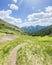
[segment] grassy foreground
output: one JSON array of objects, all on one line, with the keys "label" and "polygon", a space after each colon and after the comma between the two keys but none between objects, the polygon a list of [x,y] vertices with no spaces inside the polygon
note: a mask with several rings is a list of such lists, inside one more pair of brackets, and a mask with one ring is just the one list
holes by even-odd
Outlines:
[{"label": "grassy foreground", "polygon": [[[4,65],[8,65],[8,61],[10,53],[14,47],[15,48],[18,44],[22,44],[24,41],[22,38],[23,37],[18,38],[14,40],[1,43],[0,41],[0,65]],[[5,64],[5,63],[6,63],[7,64]]]},{"label": "grassy foreground", "polygon": [[28,42],[28,45],[25,46],[20,49],[17,53],[17,62],[16,60],[17,65],[52,65],[52,37],[44,36],[46,37],[27,37],[29,36],[23,38]]},{"label": "grassy foreground", "polygon": [[[27,43],[29,43],[20,49],[19,50],[17,53],[16,64],[17,65],[52,65],[52,37],[44,36],[46,37],[35,37],[24,35],[25,36],[20,36],[20,37],[12,41],[4,42],[5,43],[0,43],[0,65],[4,65],[8,65],[8,60],[10,53],[12,50],[12,49],[16,47],[17,45],[21,44],[25,43],[23,44]],[[5,64],[5,63],[6,63],[7,64]]]}]

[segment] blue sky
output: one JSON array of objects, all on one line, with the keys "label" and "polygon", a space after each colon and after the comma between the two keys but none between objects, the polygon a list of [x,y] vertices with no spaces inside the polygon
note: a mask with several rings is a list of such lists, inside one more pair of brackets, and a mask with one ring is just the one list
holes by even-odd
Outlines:
[{"label": "blue sky", "polygon": [[26,26],[30,26],[43,25],[48,26],[46,25],[51,25],[52,23],[52,0],[0,0],[0,18],[8,22],[18,26],[21,27]]}]

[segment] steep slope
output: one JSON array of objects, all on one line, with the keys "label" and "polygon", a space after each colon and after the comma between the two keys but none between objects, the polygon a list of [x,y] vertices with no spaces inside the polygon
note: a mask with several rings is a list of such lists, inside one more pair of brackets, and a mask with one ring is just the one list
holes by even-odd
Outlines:
[{"label": "steep slope", "polygon": [[18,27],[8,23],[0,19],[0,34],[3,33],[8,34],[12,34],[23,33],[23,30],[22,30]]},{"label": "steep slope", "polygon": [[32,33],[33,36],[43,36],[48,35],[52,36],[52,25],[48,26],[45,28],[37,32]]}]

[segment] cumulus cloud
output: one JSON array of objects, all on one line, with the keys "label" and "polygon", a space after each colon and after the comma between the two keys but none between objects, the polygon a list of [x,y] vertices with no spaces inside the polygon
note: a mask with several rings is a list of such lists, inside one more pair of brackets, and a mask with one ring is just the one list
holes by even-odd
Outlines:
[{"label": "cumulus cloud", "polygon": [[32,26],[30,25],[34,26],[39,25],[45,26],[50,25],[52,24],[52,6],[49,6],[45,8],[44,11],[39,12],[37,13],[33,13],[27,16],[27,22],[23,23],[22,26]]},{"label": "cumulus cloud", "polygon": [[11,13],[12,15],[12,11],[10,10],[6,10],[8,11],[1,10],[0,13],[0,18],[4,18],[2,19],[7,18]]},{"label": "cumulus cloud", "polygon": [[19,7],[17,5],[13,4],[9,4],[7,5],[11,8],[10,9],[14,10],[18,10]]},{"label": "cumulus cloud", "polygon": [[6,21],[15,25],[18,25],[23,22],[22,21],[20,18],[15,18],[9,15],[13,14],[12,13],[12,10],[8,10],[6,11],[2,10],[1,12],[0,10],[0,19],[2,19]]},{"label": "cumulus cloud", "polygon": [[45,21],[47,17],[48,18],[52,17],[52,12],[46,13],[48,12],[40,12],[38,13],[34,13],[30,15],[27,16],[29,17],[27,17],[29,22],[32,22],[35,21],[33,22],[38,21],[41,19],[45,19]]},{"label": "cumulus cloud", "polygon": [[23,23],[21,18],[17,18],[10,16],[12,14],[12,10],[3,11],[5,10],[0,11],[0,18],[5,20],[20,27],[27,26],[33,26],[40,25],[44,26],[51,25],[52,23],[52,6],[49,6],[45,8],[44,11],[39,11],[41,12],[29,14],[25,20],[25,23],[24,21]]},{"label": "cumulus cloud", "polygon": [[49,6],[45,8],[46,12],[52,12],[52,6]]}]

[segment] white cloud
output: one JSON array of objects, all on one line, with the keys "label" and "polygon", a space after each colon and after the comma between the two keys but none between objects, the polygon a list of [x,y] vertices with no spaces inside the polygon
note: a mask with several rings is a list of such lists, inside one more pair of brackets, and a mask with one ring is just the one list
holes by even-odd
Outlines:
[{"label": "white cloud", "polygon": [[21,22],[22,24],[22,22],[21,18],[15,18],[9,15],[13,14],[12,13],[12,10],[8,10],[6,11],[2,10],[1,12],[0,10],[0,19],[2,19],[6,21],[15,25],[18,25],[18,27]]},{"label": "white cloud", "polygon": [[13,4],[9,4],[7,5],[11,8],[10,9],[14,10],[18,10],[19,7],[17,5]]},{"label": "white cloud", "polygon": [[12,14],[12,11],[10,10],[6,10],[8,11],[1,10],[0,13],[0,18],[4,18],[3,19],[7,17],[11,14]]},{"label": "white cloud", "polygon": [[52,6],[49,6],[45,8],[46,12],[52,12]]},{"label": "white cloud", "polygon": [[45,8],[45,10],[37,13],[33,13],[27,16],[27,22],[25,22],[20,26],[32,26],[30,25],[34,26],[39,25],[45,26],[50,25],[52,24],[52,6],[49,6]]},{"label": "white cloud", "polygon": [[13,0],[13,2],[17,3],[18,0]]},{"label": "white cloud", "polygon": [[[25,22],[22,22],[22,19],[21,18],[14,18],[14,17],[10,16],[12,14],[12,10],[7,10],[7,11],[4,11],[4,10],[0,11],[0,18],[3,19],[11,23],[16,25],[20,27],[23,27],[23,26],[36,26],[36,25],[42,25],[43,26],[51,25],[52,24],[52,11],[51,10],[52,10],[52,7],[51,6],[46,7],[44,11],[41,11],[37,13],[33,13],[27,16],[27,19],[25,19]],[[50,9],[49,9],[50,8]],[[48,11],[49,10],[49,11]]]},{"label": "white cloud", "polygon": [[29,17],[27,17],[29,22],[33,22],[38,21],[41,19],[45,19],[45,21],[47,17],[48,18],[52,17],[52,13],[50,11],[49,13],[45,12],[40,12],[38,13],[34,13],[30,15],[27,16]]}]

